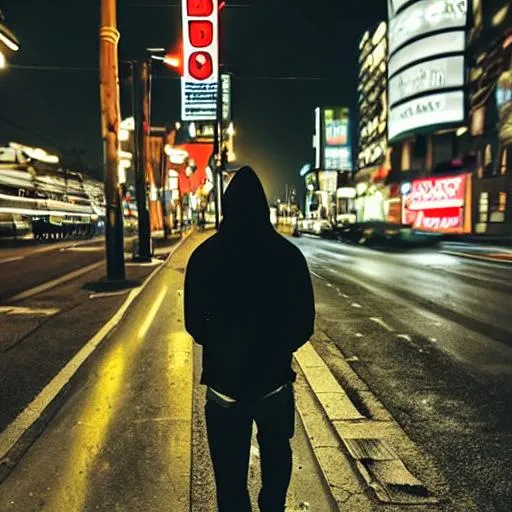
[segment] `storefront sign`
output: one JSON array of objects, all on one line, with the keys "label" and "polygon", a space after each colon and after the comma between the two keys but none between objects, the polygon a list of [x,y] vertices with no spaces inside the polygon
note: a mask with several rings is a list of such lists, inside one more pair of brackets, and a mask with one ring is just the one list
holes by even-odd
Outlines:
[{"label": "storefront sign", "polygon": [[417,99],[412,100],[398,106],[391,108],[390,113],[388,131],[389,140],[392,140],[401,134],[419,128],[429,126],[459,122],[464,121],[464,96],[462,91],[453,92],[430,95]]},{"label": "storefront sign", "polygon": [[450,87],[462,87],[464,84],[464,56],[456,56],[454,57],[444,57],[414,65],[392,78],[389,83],[390,104],[392,105],[415,95]]},{"label": "storefront sign", "polygon": [[322,158],[321,165],[324,169],[333,170],[353,170],[350,130],[350,113],[348,108],[342,107],[327,108],[320,109],[320,114],[322,131],[320,141],[320,151]]},{"label": "storefront sign", "polygon": [[424,0],[413,4],[394,17],[392,12],[389,27],[389,48],[391,53],[412,39],[430,33],[452,28],[465,28],[467,21],[467,0]]},{"label": "storefront sign", "polygon": [[219,76],[218,41],[218,0],[182,0],[183,59],[182,96],[182,120],[191,121],[216,120],[218,85]]},{"label": "storefront sign", "polygon": [[401,69],[417,61],[434,56],[446,53],[463,53],[465,49],[465,31],[457,31],[455,32],[443,33],[434,35],[409,44],[402,49],[396,52],[389,60],[389,76],[392,76]]},{"label": "storefront sign", "polygon": [[389,9],[390,13],[396,14],[402,7],[410,1],[411,0],[388,0]]},{"label": "storefront sign", "polygon": [[352,155],[351,148],[347,147],[324,147],[324,169],[343,170],[352,170]]},{"label": "storefront sign", "polygon": [[227,122],[231,121],[232,111],[231,106],[231,74],[221,74],[222,92],[222,111],[223,121]]},{"label": "storefront sign", "polygon": [[417,229],[446,232],[463,232],[465,225],[465,212],[467,188],[471,174],[463,174],[458,176],[430,178],[412,181],[410,193],[405,196],[404,207],[404,222],[411,225]]}]

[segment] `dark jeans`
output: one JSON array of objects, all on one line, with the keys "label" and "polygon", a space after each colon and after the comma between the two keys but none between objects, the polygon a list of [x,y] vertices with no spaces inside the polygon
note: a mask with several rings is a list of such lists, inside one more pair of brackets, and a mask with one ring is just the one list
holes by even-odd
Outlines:
[{"label": "dark jeans", "polygon": [[295,410],[293,388],[291,384],[282,391],[275,395],[251,404],[238,403],[227,408],[212,400],[206,402],[206,418],[209,446],[216,480],[218,512],[251,512],[251,508],[247,484],[248,471],[253,421],[257,424],[258,432],[257,437],[260,449],[262,486],[258,501],[261,512],[284,512],[286,496],[291,477],[292,467],[292,455],[290,441],[294,434]]}]

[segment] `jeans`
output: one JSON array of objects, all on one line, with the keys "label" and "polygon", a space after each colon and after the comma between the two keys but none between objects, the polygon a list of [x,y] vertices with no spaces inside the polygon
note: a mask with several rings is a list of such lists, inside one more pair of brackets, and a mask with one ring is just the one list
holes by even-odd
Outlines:
[{"label": "jeans", "polygon": [[212,400],[207,400],[205,411],[209,446],[216,480],[218,512],[251,512],[251,507],[247,484],[253,421],[255,421],[258,429],[257,437],[260,449],[262,487],[258,500],[261,512],[284,512],[287,492],[291,477],[292,467],[292,455],[290,441],[294,434],[295,418],[295,405],[292,385],[288,384],[282,391],[265,399],[250,403],[238,403],[225,407]]}]

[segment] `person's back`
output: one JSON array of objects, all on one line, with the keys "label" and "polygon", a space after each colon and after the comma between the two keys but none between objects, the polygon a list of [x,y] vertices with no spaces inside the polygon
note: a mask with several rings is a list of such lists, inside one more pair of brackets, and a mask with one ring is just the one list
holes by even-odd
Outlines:
[{"label": "person's back", "polygon": [[270,223],[267,203],[260,182],[251,169],[243,168],[235,177],[227,190],[224,201],[224,220],[220,231],[198,248],[192,256],[187,271],[185,315],[186,328],[196,341],[204,346],[203,384],[218,386],[220,391],[237,398],[256,396],[270,390],[280,380],[291,378],[290,365],[292,352],[308,340],[313,331],[314,308],[310,277],[304,258],[298,249],[275,231]]},{"label": "person's back", "polygon": [[[270,422],[276,424],[265,429],[270,433],[281,423],[286,423],[281,446],[289,446],[288,440],[293,434],[294,411],[291,384],[296,377],[291,367],[292,354],[312,335],[314,320],[314,302],[309,272],[304,258],[298,249],[275,231],[270,222],[269,208],[260,181],[251,169],[243,168],[235,175],[224,196],[224,218],[219,232],[200,246],[191,257],[187,270],[185,288],[185,320],[187,330],[203,348],[203,366],[202,383],[209,387],[208,396],[219,404],[207,403],[207,415],[210,444],[216,474],[220,510],[231,510],[221,503],[228,503],[219,478],[224,481],[215,456],[219,449],[211,435],[226,414],[244,417],[240,422],[229,420],[233,424],[252,425],[253,419],[262,423],[271,408],[287,397],[289,407],[279,406]],[[286,475],[271,479],[285,481],[284,495],[290,478]],[[217,459],[229,457],[225,448]],[[237,508],[246,496],[235,498]],[[285,454],[282,458],[286,466],[291,462]],[[243,512],[247,508],[239,508],[236,512]],[[220,415],[218,422],[211,419]],[[230,431],[231,439],[237,434]]]}]

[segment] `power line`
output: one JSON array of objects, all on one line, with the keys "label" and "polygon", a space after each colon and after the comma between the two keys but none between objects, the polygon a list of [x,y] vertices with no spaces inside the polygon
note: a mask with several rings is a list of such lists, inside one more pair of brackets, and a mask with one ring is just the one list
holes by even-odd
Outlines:
[{"label": "power line", "polygon": [[27,65],[21,65],[9,64],[9,68],[16,69],[24,70],[45,71],[64,71],[87,72],[99,72],[99,68],[85,67],[58,66]]},{"label": "power line", "polygon": [[[153,8],[177,8],[181,6],[178,4],[153,4],[132,3],[128,4],[120,5],[121,8],[126,7],[132,7]],[[252,5],[242,4],[228,4],[224,7],[229,9],[234,8],[252,8]]]},{"label": "power line", "polygon": [[[233,74],[233,80],[250,80],[283,81],[330,81],[339,80],[339,77],[331,76],[297,76],[299,75],[281,76],[263,75],[259,76],[241,75]],[[34,71],[59,71],[82,72],[99,72],[99,68],[85,67],[50,66],[32,65],[10,65],[9,67],[14,69]],[[153,75],[153,79],[168,80],[180,80],[180,77],[176,76]]]}]

